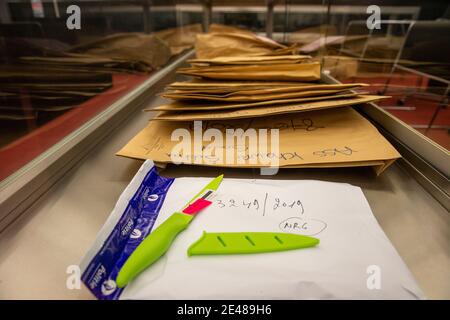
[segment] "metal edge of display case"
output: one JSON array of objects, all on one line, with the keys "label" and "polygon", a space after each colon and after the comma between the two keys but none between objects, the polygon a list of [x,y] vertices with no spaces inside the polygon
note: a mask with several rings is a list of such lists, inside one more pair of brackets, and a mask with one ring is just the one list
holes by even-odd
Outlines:
[{"label": "metal edge of display case", "polygon": [[378,128],[383,134],[397,149],[402,154],[402,158],[398,160],[399,165],[404,169],[430,193],[442,206],[450,211],[449,180],[444,175],[434,168],[430,166],[427,162],[408,147],[397,139],[383,128]]},{"label": "metal edge of display case", "polygon": [[[450,211],[449,183],[450,169],[450,153],[442,147],[407,124],[392,115],[373,103],[369,103],[358,106],[358,110],[373,122],[384,135],[398,150],[403,158],[398,161],[398,164],[409,172],[422,186],[426,190],[444,207]],[[339,83],[338,80],[327,74],[323,74],[322,80],[328,83]]]},{"label": "metal edge of display case", "polygon": [[359,106],[358,109],[371,120],[391,143],[395,146],[402,156],[398,163],[405,169],[443,206],[450,211],[449,172],[450,154],[444,149],[432,140],[418,132],[407,124],[395,118],[384,110],[373,103]]},{"label": "metal edge of display case", "polygon": [[101,140],[106,138],[111,132],[119,126],[154,94],[175,74],[175,70],[183,64],[187,59],[193,55],[194,51],[190,50],[179,57],[166,66],[156,72],[148,79],[128,93],[120,98],[103,111],[88,121],[30,162],[0,182],[0,233],[26,210],[30,207],[48,190],[68,172],[76,166]]}]

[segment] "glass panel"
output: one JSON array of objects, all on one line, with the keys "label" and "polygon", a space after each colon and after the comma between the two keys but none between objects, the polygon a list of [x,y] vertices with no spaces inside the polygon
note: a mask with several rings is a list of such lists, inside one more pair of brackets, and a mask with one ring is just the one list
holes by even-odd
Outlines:
[{"label": "glass panel", "polygon": [[267,1],[263,0],[243,1],[219,1],[212,1],[213,7],[212,22],[218,24],[230,26],[248,30],[257,33],[263,34],[266,30],[266,23]]},{"label": "glass panel", "polygon": [[[450,116],[448,105],[449,85],[449,26],[450,8],[445,1],[374,1],[272,0],[231,1],[211,0],[130,1],[118,0],[67,1],[63,0],[8,0],[0,2],[0,153],[0,182],[105,109],[120,97],[129,92],[194,44],[196,35],[211,23],[241,28],[270,37],[279,42],[299,45],[301,53],[309,54],[323,62],[324,70],[343,82],[363,82],[371,84],[364,91],[392,96],[379,103],[384,109],[449,150],[450,146],[449,132]],[[379,23],[372,29],[367,26],[368,21],[373,23],[373,13],[367,13],[368,7],[374,5],[380,7]],[[79,29],[75,17],[79,7]]]},{"label": "glass panel", "polygon": [[41,0],[15,1],[0,1],[0,181],[4,179],[38,156],[142,83],[183,52],[193,46],[196,33],[202,32],[202,7],[199,1],[189,1],[184,12],[177,1],[104,1],[98,0],[86,1]]},{"label": "glass panel", "polygon": [[[298,42],[302,45],[301,51],[312,55],[323,61],[325,71],[344,83],[353,82],[364,82],[370,84],[364,91],[391,96],[377,104],[384,109],[416,130],[425,135],[446,149],[450,150],[450,117],[449,102],[450,70],[450,7],[447,1],[385,1],[325,1],[326,10],[320,21],[320,14],[310,13],[306,19],[299,12],[308,8],[312,11],[312,6],[305,5],[303,1],[291,1],[287,4],[288,18],[287,39],[291,42]],[[322,37],[322,41],[313,41]]]}]

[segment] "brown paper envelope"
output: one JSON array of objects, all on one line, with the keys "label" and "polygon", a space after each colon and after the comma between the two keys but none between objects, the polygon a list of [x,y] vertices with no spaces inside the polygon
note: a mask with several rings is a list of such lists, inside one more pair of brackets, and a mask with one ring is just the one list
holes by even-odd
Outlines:
[{"label": "brown paper envelope", "polygon": [[342,92],[347,92],[349,89],[343,89],[339,90],[319,90],[307,91],[293,92],[274,94],[247,95],[239,95],[227,97],[218,97],[209,95],[193,94],[189,95],[183,94],[177,94],[165,93],[160,96],[168,99],[177,100],[206,100],[211,101],[234,102],[241,102],[264,101],[286,99],[295,98],[317,96],[323,96],[337,93]]},{"label": "brown paper envelope", "polygon": [[[285,166],[281,169],[304,169],[311,168],[316,169],[325,168],[335,168],[358,167],[372,167],[377,175],[381,174],[387,167],[396,160],[386,160],[384,161],[365,161],[346,163],[341,163],[343,162],[338,163],[316,164],[307,165],[289,166]],[[165,169],[169,163],[165,162],[154,162],[156,167],[160,168]],[[137,160],[142,160],[141,158]]]},{"label": "brown paper envelope", "polygon": [[294,63],[298,63],[306,60],[311,58],[311,56],[305,55],[278,55],[276,56],[242,56],[220,57],[215,58],[211,59],[190,59],[186,61],[192,65],[242,65],[265,64]]},{"label": "brown paper envelope", "polygon": [[194,69],[195,70],[181,69],[176,73],[212,79],[259,80],[299,81],[316,81],[320,80],[320,63],[303,63],[301,64],[293,64],[270,66],[253,66],[227,67],[227,70],[220,71],[212,70],[214,68],[209,68],[204,70]]},{"label": "brown paper envelope", "polygon": [[346,163],[339,163],[317,164],[308,165],[292,166],[287,166],[282,168],[294,168],[292,169],[299,168],[331,168],[340,167],[344,168],[351,167],[368,167],[366,166],[372,167],[377,175],[379,175],[394,162],[395,162],[396,159],[391,160],[377,161],[366,161]]},{"label": "brown paper envelope", "polygon": [[[170,87],[166,87],[165,93],[191,94],[198,94],[215,95],[219,95],[231,93],[236,92],[243,89],[244,88],[235,88],[231,87],[225,88],[226,87],[210,89],[212,88],[204,89],[206,88],[194,89],[175,89]],[[246,87],[245,90],[260,90],[273,89],[274,87],[272,86],[254,86],[252,87]],[[274,88],[283,88],[285,87],[278,86]],[[296,87],[301,89],[301,86]]]},{"label": "brown paper envelope", "polygon": [[226,88],[235,88],[260,87],[269,87],[280,86],[278,87],[292,86],[311,85],[311,83],[304,83],[296,81],[290,81],[292,82],[284,81],[225,81],[215,80],[215,81],[203,79],[194,79],[189,81],[177,82],[173,82],[166,87],[173,89],[199,89],[203,88],[207,89]]},{"label": "brown paper envelope", "polygon": [[194,68],[199,68],[215,66],[237,66],[258,65],[270,65],[287,64],[302,63],[308,61],[306,60],[296,60],[298,61],[292,60],[276,60],[272,61],[268,61],[262,62],[264,61],[258,62],[251,62],[253,63],[244,62],[238,63],[240,62],[233,63],[217,64],[199,63],[191,62],[191,67]]},{"label": "brown paper envelope", "polygon": [[215,33],[201,34],[197,35],[197,40],[200,38],[205,38],[207,42],[209,42],[214,39],[216,43],[221,41],[226,42],[221,39],[222,36],[224,39],[229,38],[235,40],[244,40],[244,44],[248,43],[252,43],[269,47],[275,49],[284,49],[288,47],[279,43],[269,38],[265,37],[258,36],[253,33],[236,33],[220,32]]},{"label": "brown paper envelope", "polygon": [[300,89],[305,85],[294,85],[286,86],[288,85],[283,86],[279,85],[278,86],[268,85],[253,86],[231,87],[210,87],[188,88],[180,88],[167,86],[165,89],[169,92],[170,91],[176,91],[182,93],[194,93],[217,94],[224,94],[232,92],[236,92],[242,90],[259,90],[279,88],[292,87],[296,87]]},{"label": "brown paper envelope", "polygon": [[241,65],[235,66],[231,65],[221,66],[209,66],[193,67],[179,68],[177,71],[181,73],[184,72],[188,72],[211,73],[215,72],[219,73],[226,72],[224,73],[236,72],[240,72],[244,73],[249,72],[254,72],[277,71],[289,71],[290,69],[294,69],[298,71],[307,70],[321,64],[318,62],[309,62],[311,63],[291,64],[267,65]]},{"label": "brown paper envelope", "polygon": [[[372,164],[382,162],[387,165],[401,156],[369,121],[352,108],[336,108],[309,112],[251,119],[203,121],[203,129],[214,128],[223,132],[227,129],[240,128],[245,129],[279,129],[279,153],[273,154],[269,146],[267,153],[261,153],[245,154],[249,158],[254,159],[256,163],[245,162],[228,164],[226,159],[221,160],[208,157],[209,162],[201,161],[206,159],[201,154],[194,157],[192,152],[187,151],[184,155],[175,155],[176,160],[184,159],[188,163],[194,163],[194,158],[201,162],[195,164],[229,167],[258,167],[269,166],[261,160],[268,157],[273,158],[278,158],[280,167],[291,166],[330,166],[334,167],[360,165],[365,162]],[[171,140],[171,135],[174,130],[183,128],[189,131],[193,137],[192,122],[177,122],[151,121],[146,127],[126,144],[116,155],[141,159],[151,159],[157,162],[172,162],[171,156],[173,148],[180,142]],[[240,146],[248,147],[250,141],[246,138],[245,145]],[[211,142],[202,142],[205,149]]]},{"label": "brown paper envelope", "polygon": [[330,108],[335,108],[360,104],[363,103],[371,102],[387,97],[380,96],[362,95],[357,97],[334,100],[319,101],[272,106],[256,107],[244,109],[232,110],[207,111],[201,112],[179,112],[163,111],[155,117],[155,120],[180,121],[209,120],[247,118],[262,117],[272,115],[287,113],[302,112]]},{"label": "brown paper envelope", "polygon": [[221,97],[226,97],[238,95],[254,95],[274,93],[299,92],[302,91],[325,90],[338,89],[353,89],[364,86],[367,86],[367,84],[354,83],[356,84],[342,84],[336,85],[332,84],[310,85],[293,86],[279,87],[274,88],[272,87],[267,87],[239,88],[230,88],[217,90],[217,89],[208,90],[202,89],[181,89],[183,90],[178,89],[171,91],[166,91],[165,94],[201,94],[214,96]]},{"label": "brown paper envelope", "polygon": [[346,163],[330,163],[312,164],[308,164],[297,166],[286,166],[282,168],[323,168],[344,167],[350,167],[371,166],[383,166],[387,163],[384,161],[358,161]]},{"label": "brown paper envelope", "polygon": [[145,109],[142,111],[180,111],[178,112],[189,111],[223,110],[249,108],[261,106],[277,106],[295,103],[310,101],[319,101],[333,99],[337,99],[353,97],[360,95],[357,93],[347,93],[345,94],[340,94],[316,97],[312,97],[276,100],[264,101],[247,103],[235,104],[230,103],[226,104],[203,103],[193,104],[186,104],[185,101],[176,101],[166,105],[162,105],[152,108]]},{"label": "brown paper envelope", "polygon": [[303,60],[312,58],[308,55],[285,55],[283,56],[277,55],[275,56],[232,56],[220,57],[209,59],[190,59],[186,60],[190,63],[193,62],[204,63],[208,63],[219,64],[224,63],[245,62],[251,63],[255,62],[268,61],[289,60],[287,61],[294,60]]},{"label": "brown paper envelope", "polygon": [[291,55],[298,54],[299,52],[299,45],[297,44],[293,44],[285,48],[276,49],[276,50],[272,52],[272,55],[286,55],[293,54]]},{"label": "brown paper envelope", "polygon": [[195,49],[197,58],[211,58],[228,56],[257,55],[276,55],[283,51],[282,54],[290,54],[287,47],[267,38],[259,37],[256,34],[248,33],[213,32],[215,33],[198,34],[196,38]]}]

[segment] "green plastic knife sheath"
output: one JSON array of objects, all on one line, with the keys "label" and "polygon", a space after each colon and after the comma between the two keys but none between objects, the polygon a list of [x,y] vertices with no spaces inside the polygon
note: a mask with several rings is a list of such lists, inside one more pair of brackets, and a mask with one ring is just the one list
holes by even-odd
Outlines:
[{"label": "green plastic knife sheath", "polygon": [[246,254],[281,251],[312,247],[319,243],[319,239],[307,236],[297,235],[285,233],[261,232],[248,232],[226,233],[210,233],[204,232],[201,238],[191,245],[188,249],[188,255],[214,255],[237,254]]},{"label": "green plastic knife sheath", "polygon": [[130,256],[120,270],[116,279],[116,283],[119,288],[123,287],[141,272],[152,264],[165,254],[178,234],[185,229],[193,218],[193,216],[179,212],[172,214],[172,215],[147,236]]}]

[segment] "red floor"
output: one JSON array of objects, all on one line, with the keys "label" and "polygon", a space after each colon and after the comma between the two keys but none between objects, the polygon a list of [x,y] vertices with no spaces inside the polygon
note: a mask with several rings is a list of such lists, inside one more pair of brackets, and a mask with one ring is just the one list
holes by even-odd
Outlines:
[{"label": "red floor", "polygon": [[93,117],[97,114],[104,110],[115,101],[133,88],[147,79],[150,75],[122,74],[113,74],[113,87],[106,91],[92,98],[42,126],[37,128],[31,124],[28,134],[1,148],[0,149],[0,180],[2,180],[45,151]]},{"label": "red floor", "polygon": [[[422,88],[427,88],[427,81],[414,75],[399,75],[391,79],[386,95],[393,96],[389,99],[381,100],[378,104],[386,110],[445,148],[450,151],[450,136],[449,132],[450,124],[450,107],[448,104],[445,108],[441,108],[432,124],[431,128],[427,129],[438,106],[439,102],[430,98],[412,93],[405,95],[405,92],[409,92],[413,91],[419,87]],[[372,85],[363,90],[373,93],[379,93],[384,89],[387,77],[360,76],[341,81],[346,83],[357,82],[363,82]],[[394,111],[391,107],[395,107]]]}]

